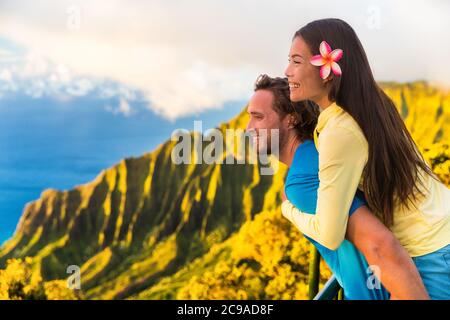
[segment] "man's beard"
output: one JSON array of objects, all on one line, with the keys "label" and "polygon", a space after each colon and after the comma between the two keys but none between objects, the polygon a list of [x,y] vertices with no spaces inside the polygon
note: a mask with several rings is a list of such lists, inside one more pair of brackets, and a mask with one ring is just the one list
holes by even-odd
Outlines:
[{"label": "man's beard", "polygon": [[[261,154],[272,155],[273,153],[272,147],[273,143],[271,133],[271,129],[267,129],[268,136],[265,142],[265,146],[261,146],[261,141],[262,140],[258,139],[258,150],[259,154]],[[286,135],[287,137],[286,131],[280,128],[271,128],[274,129],[278,129],[278,141],[274,141],[279,145],[278,149],[278,153],[285,146],[286,142]],[[276,154],[277,157],[280,154]]]}]

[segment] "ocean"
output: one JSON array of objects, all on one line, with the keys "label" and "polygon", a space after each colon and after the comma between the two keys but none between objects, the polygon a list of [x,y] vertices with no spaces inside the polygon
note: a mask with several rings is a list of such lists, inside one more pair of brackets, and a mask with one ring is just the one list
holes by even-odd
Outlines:
[{"label": "ocean", "polygon": [[203,120],[203,130],[215,127],[220,123],[227,121],[239,113],[245,105],[246,101],[236,101],[225,104],[222,108],[205,112],[173,121],[168,121],[145,107],[143,102],[130,103],[134,111],[131,115],[114,114],[106,110],[105,106],[119,103],[115,101],[107,101],[88,96],[63,102],[47,98],[33,98],[25,96],[15,96],[0,100],[0,244],[12,236],[26,203],[38,199],[42,191],[48,188],[63,190],[70,189],[77,185],[92,181],[102,170],[115,164],[125,157],[141,155],[152,150],[161,143],[168,140],[174,130],[179,128],[194,130],[194,120]]}]

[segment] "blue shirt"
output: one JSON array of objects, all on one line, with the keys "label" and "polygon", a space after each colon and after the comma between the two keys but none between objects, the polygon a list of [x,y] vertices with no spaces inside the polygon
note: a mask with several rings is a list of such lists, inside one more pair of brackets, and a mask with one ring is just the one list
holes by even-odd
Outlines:
[{"label": "blue shirt", "polygon": [[[305,236],[310,241],[315,245],[319,252],[334,274],[338,282],[344,289],[344,293],[345,299],[376,300],[389,299],[389,294],[381,284],[374,286],[375,281],[373,281],[374,275],[368,268],[368,264],[365,258],[362,254],[353,244],[346,240],[335,250],[331,250],[321,245],[315,241]],[[312,140],[305,140],[297,149],[287,175],[285,185],[285,193],[290,202],[301,211],[310,214],[315,214],[317,199],[317,191],[319,186],[318,167],[318,152]],[[358,191],[352,203],[349,213],[349,216],[360,207],[366,204],[364,196],[362,192]]]}]

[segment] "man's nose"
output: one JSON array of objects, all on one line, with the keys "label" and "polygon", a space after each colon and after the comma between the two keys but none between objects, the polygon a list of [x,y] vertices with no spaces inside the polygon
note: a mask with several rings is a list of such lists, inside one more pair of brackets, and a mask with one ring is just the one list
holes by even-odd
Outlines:
[{"label": "man's nose", "polygon": [[246,133],[250,133],[251,134],[256,132],[256,128],[254,124],[254,121],[250,120],[247,124],[246,129],[245,128]]},{"label": "man's nose", "polygon": [[246,129],[245,129],[247,132],[253,129],[252,128],[251,122],[250,120],[247,124]]}]

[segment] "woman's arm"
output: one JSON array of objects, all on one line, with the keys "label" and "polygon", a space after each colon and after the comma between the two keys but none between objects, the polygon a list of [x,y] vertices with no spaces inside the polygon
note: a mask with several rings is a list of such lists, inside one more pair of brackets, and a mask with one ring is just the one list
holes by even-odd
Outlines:
[{"label": "woman's arm", "polygon": [[380,273],[380,281],[391,294],[391,299],[412,299],[416,300],[429,299],[428,294],[418,271],[409,255],[392,233],[381,221],[374,216],[366,206],[362,206],[355,211],[350,217],[348,223],[346,238],[354,244],[363,254],[370,265],[379,267]]},{"label": "woman's arm", "polygon": [[344,239],[347,228],[348,214],[367,160],[367,143],[352,131],[343,127],[334,127],[330,130],[321,132],[319,140],[319,185],[317,203],[315,215],[306,214],[297,209],[287,200],[282,203],[282,214],[290,221],[303,233],[329,249],[333,250],[337,249]]}]

